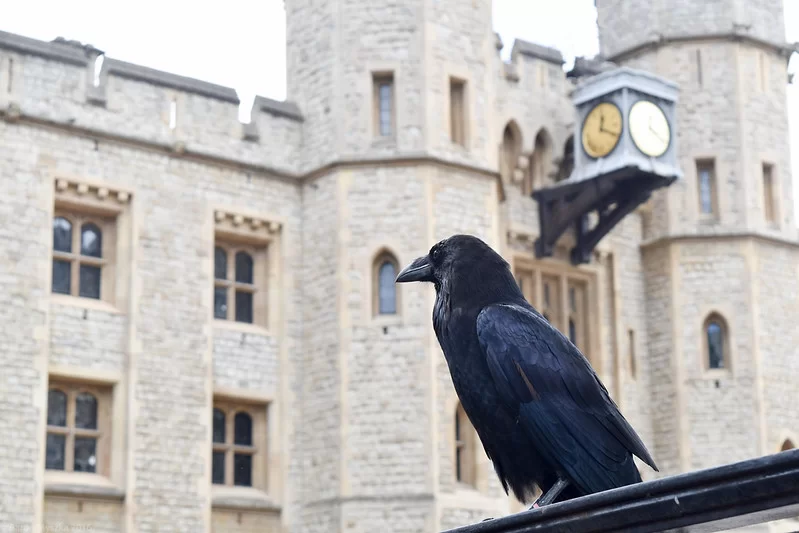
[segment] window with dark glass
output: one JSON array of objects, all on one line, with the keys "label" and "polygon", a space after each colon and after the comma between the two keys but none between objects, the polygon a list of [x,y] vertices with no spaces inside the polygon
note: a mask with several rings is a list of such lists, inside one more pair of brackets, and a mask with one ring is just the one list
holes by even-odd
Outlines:
[{"label": "window with dark glass", "polygon": [[86,391],[76,386],[52,386],[48,392],[46,451],[46,469],[77,472],[98,473],[100,466],[100,442],[102,435],[100,424],[98,393]]},{"label": "window with dark glass", "polygon": [[55,293],[95,299],[100,299],[102,291],[102,270],[106,262],[103,253],[103,232],[99,224],[84,217],[72,216],[58,216],[53,219],[53,249],[52,292]]},{"label": "window with dark glass", "polygon": [[254,427],[252,415],[247,412],[233,408],[227,408],[215,407],[213,414],[212,483],[217,484],[250,487],[254,485],[254,456],[257,451],[254,433]]},{"label": "window with dark glass", "polygon": [[726,326],[723,320],[720,316],[714,315],[705,320],[706,353],[708,360],[708,369],[724,369],[728,365],[726,350],[727,350],[726,341]]},{"label": "window with dark glass", "polygon": [[248,250],[238,250],[220,245],[216,245],[214,253],[214,317],[218,319],[229,320],[246,323],[255,323],[254,301],[257,290],[255,279],[255,266],[254,253]]}]

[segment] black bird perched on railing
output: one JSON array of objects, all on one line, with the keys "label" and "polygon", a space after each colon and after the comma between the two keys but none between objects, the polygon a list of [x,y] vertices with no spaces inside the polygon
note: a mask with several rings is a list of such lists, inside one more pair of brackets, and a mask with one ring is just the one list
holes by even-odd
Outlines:
[{"label": "black bird perched on railing", "polygon": [[536,485],[544,492],[531,508],[639,482],[641,478],[633,459],[633,454],[657,471],[656,465],[640,438],[623,416],[583,354],[526,301],[504,259],[479,238],[466,235],[455,235],[434,245],[428,254],[415,260],[398,275],[396,282],[431,282],[435,285],[436,297],[433,313],[433,327],[448,364],[455,390],[491,461],[506,493],[511,489],[519,501],[526,502],[535,493]]}]

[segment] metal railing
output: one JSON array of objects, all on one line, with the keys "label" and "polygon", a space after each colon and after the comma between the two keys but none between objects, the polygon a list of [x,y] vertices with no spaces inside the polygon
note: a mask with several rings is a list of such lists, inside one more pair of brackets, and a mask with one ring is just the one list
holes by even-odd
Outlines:
[{"label": "metal railing", "polygon": [[788,451],[718,467],[686,473],[650,481],[595,494],[545,507],[450,530],[449,533],[584,532],[589,533],[612,532],[653,532],[676,531],[693,533],[719,531],[765,523],[799,516],[799,448]]}]

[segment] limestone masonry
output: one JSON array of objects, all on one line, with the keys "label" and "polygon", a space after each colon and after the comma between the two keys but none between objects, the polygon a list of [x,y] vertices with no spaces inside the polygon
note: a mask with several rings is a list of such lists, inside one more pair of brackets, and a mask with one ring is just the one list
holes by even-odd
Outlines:
[{"label": "limestone masonry", "polygon": [[[479,235],[508,259],[527,298],[580,347],[655,457],[661,473],[642,467],[645,480],[793,448],[799,440],[799,239],[794,211],[786,109],[787,61],[796,47],[785,43],[782,0],[596,1],[602,58],[579,58],[568,75],[559,51],[517,39],[509,62],[502,61],[489,0],[286,0],[288,102],[256,97],[249,124],[240,124],[235,90],[105,57],[100,49],[60,38],[48,43],[0,31],[0,324],[0,531],[24,531],[300,533],[436,532],[525,508],[505,495],[458,403],[431,325],[432,287],[392,284],[398,269],[453,232]],[[537,261],[532,252],[539,224],[532,191],[568,177],[579,142],[569,90],[592,75],[621,65],[648,70],[680,85],[678,150],[685,179],[657,193],[601,241],[589,264],[574,268],[567,260],[573,234],[564,235],[554,257]],[[791,523],[769,526],[773,532],[799,529]]]}]

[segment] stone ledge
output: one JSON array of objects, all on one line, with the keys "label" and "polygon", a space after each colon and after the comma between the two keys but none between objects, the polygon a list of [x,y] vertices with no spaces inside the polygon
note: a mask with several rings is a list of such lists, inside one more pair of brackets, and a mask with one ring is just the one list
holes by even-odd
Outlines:
[{"label": "stone ledge", "polygon": [[636,44],[618,51],[610,55],[605,59],[615,63],[630,59],[650,50],[655,49],[668,44],[701,41],[725,41],[742,42],[766,48],[778,53],[787,59],[794,53],[799,52],[799,43],[791,43],[775,42],[763,39],[738,31],[725,32],[692,34],[659,34],[653,37],[647,38]]},{"label": "stone ledge", "polygon": [[295,103],[287,101],[280,101],[257,95],[254,100],[253,108],[277,116],[295,120],[302,122],[304,118],[299,108]]},{"label": "stone ledge", "polygon": [[518,54],[539,59],[558,65],[563,65],[565,62],[561,52],[554,48],[548,47],[520,39],[515,39],[511,54],[514,58]]},{"label": "stone ledge", "polygon": [[88,485],[73,483],[46,483],[44,489],[45,495],[70,497],[75,498],[85,498],[114,501],[125,501],[125,491],[114,486],[98,485]]},{"label": "stone ledge", "polygon": [[0,49],[12,50],[22,54],[36,56],[78,66],[87,66],[99,51],[88,45],[82,47],[72,46],[61,41],[47,42],[3,31],[0,31]]},{"label": "stone ledge", "polygon": [[178,75],[110,58],[106,58],[102,68],[110,75],[114,75],[125,78],[184,91],[220,100],[238,105],[240,101],[234,89],[188,77]]},{"label": "stone ledge", "polygon": [[212,507],[215,509],[223,509],[277,513],[281,513],[281,506],[275,502],[265,493],[259,490],[245,487],[226,487],[217,489],[215,486],[212,496]]}]

